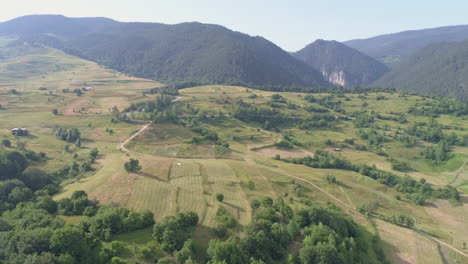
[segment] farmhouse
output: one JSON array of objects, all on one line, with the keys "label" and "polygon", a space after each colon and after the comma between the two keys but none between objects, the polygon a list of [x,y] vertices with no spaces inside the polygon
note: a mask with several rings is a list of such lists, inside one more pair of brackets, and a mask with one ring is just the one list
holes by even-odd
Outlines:
[{"label": "farmhouse", "polygon": [[28,129],[24,128],[14,128],[10,130],[13,135],[20,136],[27,136],[29,132],[28,133]]}]

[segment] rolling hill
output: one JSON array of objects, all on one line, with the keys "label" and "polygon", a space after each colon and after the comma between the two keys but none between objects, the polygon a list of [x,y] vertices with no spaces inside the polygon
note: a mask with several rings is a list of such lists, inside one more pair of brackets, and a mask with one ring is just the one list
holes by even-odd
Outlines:
[{"label": "rolling hill", "polygon": [[390,66],[396,65],[401,59],[413,54],[419,50],[432,43],[445,42],[458,42],[468,39],[468,25],[461,25],[457,26],[450,26],[426,29],[405,31],[397,33],[381,35],[365,39],[358,39],[346,41],[343,43],[381,61]]},{"label": "rolling hill", "polygon": [[390,87],[412,92],[423,94],[454,97],[464,101],[468,101],[468,41],[463,42],[447,43],[432,44],[404,60],[389,73],[374,83],[374,85],[384,87]]},{"label": "rolling hill", "polygon": [[[300,264],[321,262],[315,257],[327,254],[338,263],[445,263],[467,263],[466,228],[468,181],[467,105],[453,101],[388,92],[303,93],[262,91],[240,86],[214,85],[190,87],[179,90],[176,99],[160,88],[159,94],[144,93],[164,85],[151,80],[131,77],[53,48],[25,45],[17,52],[10,52],[9,39],[0,39],[0,55],[4,48],[8,57],[0,61],[0,212],[0,240],[4,246],[0,251],[0,263],[61,263],[57,259],[75,263],[155,263],[178,263],[185,255],[200,263],[251,263],[250,259],[258,259],[257,263],[286,263],[288,259]],[[10,128],[25,127],[30,131],[28,136],[12,135]],[[126,165],[133,159],[138,159],[139,169],[129,171]],[[191,211],[196,220],[184,221],[182,216]],[[68,139],[72,130],[80,140]]]},{"label": "rolling hill", "polygon": [[321,72],[325,79],[332,83],[346,87],[355,87],[368,85],[386,73],[388,69],[385,65],[369,56],[345,45],[336,41],[317,40],[298,51],[292,54],[297,58],[305,62],[317,70]]},{"label": "rolling hill", "polygon": [[22,42],[27,41],[51,46],[134,76],[154,79],[168,83],[181,82],[214,83],[239,83],[257,86],[275,85],[280,86],[329,86],[318,71],[298,60],[271,42],[261,37],[254,37],[227,29],[221,26],[196,23],[185,23],[173,25],[154,23],[122,23],[100,18],[69,18],[61,16],[27,16],[8,21],[0,24],[0,35],[20,37]]}]

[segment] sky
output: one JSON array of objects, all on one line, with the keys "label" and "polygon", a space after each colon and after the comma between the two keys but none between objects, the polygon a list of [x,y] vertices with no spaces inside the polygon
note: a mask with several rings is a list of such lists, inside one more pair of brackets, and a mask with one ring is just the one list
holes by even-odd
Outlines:
[{"label": "sky", "polygon": [[0,0],[1,5],[0,16],[0,21],[5,21],[20,16],[32,14],[60,14],[72,17],[106,17],[121,21],[156,22],[170,24],[195,21],[199,22],[222,25],[228,28],[255,36],[262,36],[288,51],[296,51],[317,39],[337,40],[342,41],[359,38],[365,38],[388,33],[392,33],[412,29],[418,29],[452,25],[468,24],[468,1],[463,0],[320,0],[221,0],[141,0]]}]

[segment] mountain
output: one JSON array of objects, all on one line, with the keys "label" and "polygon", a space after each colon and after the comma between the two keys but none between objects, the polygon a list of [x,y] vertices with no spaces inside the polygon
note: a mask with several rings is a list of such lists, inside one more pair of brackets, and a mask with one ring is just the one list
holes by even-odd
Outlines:
[{"label": "mountain", "polygon": [[385,63],[390,66],[396,65],[401,59],[409,56],[427,45],[440,42],[458,42],[468,40],[468,25],[461,25],[457,26],[450,26],[419,30],[413,30],[396,33],[377,36],[366,39],[357,39],[344,42],[345,44]]},{"label": "mountain", "polygon": [[384,87],[391,87],[412,92],[432,95],[449,96],[468,102],[468,41],[463,42],[445,43],[434,44],[430,45],[406,59],[403,59],[401,63],[390,72],[374,83],[373,85]]},{"label": "mountain", "polygon": [[227,29],[221,26],[197,23],[184,23],[173,25],[154,23],[124,23],[98,18],[69,18],[61,16],[41,15],[43,16],[26,16],[0,24],[0,35],[15,35],[21,37],[21,41],[35,42],[48,45],[128,74],[140,77],[155,79],[167,83],[186,82],[236,84],[240,83],[257,86],[299,86],[304,87],[331,86],[323,78],[320,73],[305,63],[295,58],[271,42],[261,37],[254,37]]},{"label": "mountain", "polygon": [[103,29],[118,22],[111,19],[99,17],[93,18],[69,18],[62,15],[30,15],[17,18],[6,22],[0,23],[0,34],[12,36],[21,37],[49,34],[58,37],[72,37]]},{"label": "mountain", "polygon": [[368,85],[386,73],[388,69],[385,65],[369,56],[345,45],[336,41],[317,40],[302,49],[292,54],[297,58],[305,62],[317,70],[321,72],[325,79],[332,83],[346,87],[355,87]]}]

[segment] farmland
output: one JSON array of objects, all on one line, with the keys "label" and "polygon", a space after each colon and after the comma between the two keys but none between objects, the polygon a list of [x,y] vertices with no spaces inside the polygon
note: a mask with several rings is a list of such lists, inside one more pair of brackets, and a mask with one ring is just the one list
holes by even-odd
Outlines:
[{"label": "farmland", "polygon": [[[396,139],[397,132],[410,128],[412,124],[430,123],[430,117],[408,114],[409,107],[430,104],[433,99],[411,95],[379,92],[374,93],[335,95],[330,101],[340,101],[341,112],[328,108],[333,120],[320,127],[303,128],[283,125],[270,129],[260,122],[247,122],[235,117],[236,102],[257,105],[270,105],[275,92],[258,91],[244,87],[215,85],[186,88],[179,91],[181,99],[171,103],[183,109],[195,108],[207,114],[197,125],[208,131],[215,132],[221,141],[228,144],[229,154],[219,155],[219,143],[208,140],[194,144],[194,137],[200,136],[188,123],[166,122],[155,122],[125,145],[126,150],[120,149],[120,144],[139,131],[148,120],[112,122],[111,109],[115,106],[121,111],[133,104],[153,100],[160,95],[142,93],[164,85],[159,82],[127,76],[53,49],[36,47],[27,51],[10,50],[11,57],[0,60],[0,137],[11,141],[14,148],[23,145],[32,150],[45,153],[49,160],[35,164],[49,173],[68,168],[74,162],[83,163],[93,147],[100,151],[92,170],[64,180],[56,200],[71,196],[74,191],[85,190],[91,198],[103,204],[116,204],[138,211],[149,210],[154,213],[157,222],[178,212],[195,211],[200,218],[195,237],[203,237],[200,247],[207,248],[207,239],[216,236],[209,231],[219,226],[216,217],[219,208],[224,208],[236,220],[236,227],[228,231],[243,237],[246,226],[253,221],[255,210],[250,204],[255,200],[281,197],[294,209],[303,208],[306,203],[334,204],[381,238],[392,263],[439,263],[455,261],[467,263],[468,259],[422,234],[382,220],[397,214],[405,214],[415,219],[415,227],[467,254],[467,250],[468,150],[467,146],[453,146],[446,160],[437,163],[423,158],[420,153],[428,146],[436,145],[419,139],[412,147],[406,147]],[[313,156],[317,150],[325,150],[354,163],[365,164],[402,177],[406,175],[418,181],[423,179],[436,189],[451,184],[461,192],[460,202],[456,203],[441,199],[429,198],[424,206],[414,204],[396,189],[356,172],[338,169],[314,168],[287,162],[281,159]],[[406,122],[376,118],[374,126],[387,140],[378,147],[372,146],[361,137],[346,113],[362,110],[366,102],[365,112],[393,116],[405,115]],[[319,103],[306,101],[304,93],[280,93],[289,106],[280,106],[278,112],[286,114],[307,115],[306,107],[325,108]],[[434,119],[443,126],[443,134],[467,135],[468,117],[442,114]],[[81,148],[58,139],[53,135],[58,127],[78,128],[82,136]],[[377,222],[356,212],[356,207],[366,205],[371,201],[379,205],[372,212]],[[138,159],[142,168],[137,172],[125,171],[123,164],[130,158]],[[394,169],[391,158],[408,162],[411,170],[402,172]],[[24,127],[30,129],[30,135],[25,137],[12,136],[9,130],[15,127]],[[294,144],[289,149],[274,145],[284,139],[286,134]],[[93,87],[78,96],[72,90]],[[119,236],[118,240],[139,241],[134,237]],[[326,98],[329,94],[314,94],[315,100]],[[328,182],[327,175],[336,178],[336,183]],[[216,194],[223,194],[223,201],[216,199]],[[369,147],[358,150],[357,145]],[[59,114],[53,114],[52,109],[57,109]],[[377,99],[384,96],[385,103]]]}]

